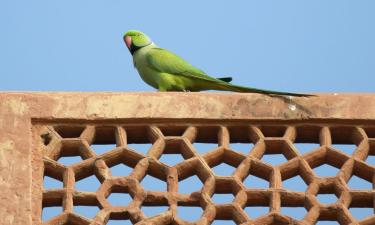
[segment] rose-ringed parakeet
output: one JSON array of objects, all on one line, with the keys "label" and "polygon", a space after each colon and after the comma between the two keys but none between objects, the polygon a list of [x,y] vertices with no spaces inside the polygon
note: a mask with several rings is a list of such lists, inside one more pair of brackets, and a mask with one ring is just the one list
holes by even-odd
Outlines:
[{"label": "rose-ringed parakeet", "polygon": [[235,85],[228,83],[233,79],[230,77],[218,78],[214,78],[208,75],[204,72],[193,66],[177,55],[165,49],[159,47],[145,34],[136,30],[131,30],[126,32],[123,38],[126,45],[133,57],[133,62],[141,77],[145,82],[160,91],[192,91],[215,90],[241,92],[247,92],[278,95],[299,96],[311,96],[307,94],[292,93],[273,91]]}]

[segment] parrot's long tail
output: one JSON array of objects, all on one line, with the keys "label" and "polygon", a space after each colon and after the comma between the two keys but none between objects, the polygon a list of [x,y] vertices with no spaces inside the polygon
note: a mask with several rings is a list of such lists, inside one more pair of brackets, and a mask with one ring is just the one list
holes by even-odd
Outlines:
[{"label": "parrot's long tail", "polygon": [[227,83],[223,83],[223,84],[218,86],[218,90],[231,91],[237,92],[252,93],[259,93],[269,95],[279,95],[290,96],[305,97],[309,97],[314,96],[316,95],[298,93],[282,92],[269,90],[253,88],[249,87],[245,87],[236,85],[229,84]]}]

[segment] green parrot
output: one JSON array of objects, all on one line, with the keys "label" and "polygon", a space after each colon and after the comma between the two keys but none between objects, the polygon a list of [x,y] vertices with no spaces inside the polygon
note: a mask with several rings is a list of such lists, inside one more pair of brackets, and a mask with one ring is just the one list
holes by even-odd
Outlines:
[{"label": "green parrot", "polygon": [[128,30],[122,38],[133,57],[133,62],[141,77],[146,83],[160,91],[179,91],[192,92],[208,90],[260,93],[264,94],[273,95],[302,96],[312,96],[308,94],[305,94],[282,92],[246,87],[231,84],[232,77],[215,78],[211,77],[201,70],[193,66],[177,55],[165,49],[158,47],[147,35],[140,31],[134,30]]}]

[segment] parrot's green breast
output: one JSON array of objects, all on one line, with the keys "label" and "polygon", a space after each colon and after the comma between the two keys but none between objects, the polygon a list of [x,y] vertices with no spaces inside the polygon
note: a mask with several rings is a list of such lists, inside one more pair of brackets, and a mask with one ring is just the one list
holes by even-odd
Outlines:
[{"label": "parrot's green breast", "polygon": [[157,71],[156,71],[150,67],[149,67],[146,59],[146,55],[148,51],[151,46],[148,46],[141,49],[135,53],[133,57],[134,63],[134,65],[138,71],[141,77],[146,83],[155,88],[158,89],[158,83],[157,81],[159,76]]},{"label": "parrot's green breast", "polygon": [[176,76],[175,74],[167,72],[157,70],[154,66],[150,64],[150,59],[153,50],[158,49],[156,45],[153,44],[148,46],[144,47],[136,52],[133,57],[134,63],[141,77],[146,83],[155,88],[161,90],[180,91],[187,90],[194,85],[194,81],[188,78],[180,76]]}]

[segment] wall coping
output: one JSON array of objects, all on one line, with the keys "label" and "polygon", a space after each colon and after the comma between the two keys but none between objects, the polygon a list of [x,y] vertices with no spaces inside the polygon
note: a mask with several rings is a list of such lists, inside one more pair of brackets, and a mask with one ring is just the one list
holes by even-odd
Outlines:
[{"label": "wall coping", "polygon": [[331,119],[368,120],[375,119],[375,94],[343,94],[339,93],[325,94],[319,94],[315,97],[296,97],[288,98],[267,96],[259,94],[231,93],[188,93],[170,92],[166,93],[154,92],[127,92],[121,93],[103,92],[0,92],[0,116],[9,108],[15,113],[33,118],[93,119],[108,118],[145,118],[206,119],[273,119],[292,120],[315,119]]}]

